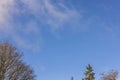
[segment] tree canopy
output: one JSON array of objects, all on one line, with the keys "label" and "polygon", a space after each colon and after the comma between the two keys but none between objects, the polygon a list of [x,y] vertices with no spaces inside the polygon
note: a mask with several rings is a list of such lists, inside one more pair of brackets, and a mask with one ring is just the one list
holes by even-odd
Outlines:
[{"label": "tree canopy", "polygon": [[0,45],[0,80],[35,80],[35,76],[33,71],[30,66],[24,63],[21,58],[23,55],[22,53],[18,51],[16,47],[7,42],[1,42]]}]

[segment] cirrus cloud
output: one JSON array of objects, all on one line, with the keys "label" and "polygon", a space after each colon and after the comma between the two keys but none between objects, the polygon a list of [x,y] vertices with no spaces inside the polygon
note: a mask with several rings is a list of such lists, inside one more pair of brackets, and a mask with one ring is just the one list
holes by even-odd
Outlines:
[{"label": "cirrus cloud", "polygon": [[[39,49],[41,45],[40,46],[41,36],[40,23],[47,25],[52,29],[54,30],[59,29],[64,26],[67,22],[71,22],[71,19],[77,20],[77,18],[79,15],[79,14],[75,9],[71,9],[63,4],[64,3],[59,2],[55,3],[52,2],[52,0],[0,0],[0,30],[1,34],[0,35],[3,37],[11,38],[14,42],[21,46],[21,45],[25,46],[22,48],[32,49],[30,48],[36,47],[36,49]],[[28,40],[32,37],[30,36],[33,36],[32,43]],[[34,18],[31,17],[33,16]],[[27,16],[29,17],[26,17]]]}]

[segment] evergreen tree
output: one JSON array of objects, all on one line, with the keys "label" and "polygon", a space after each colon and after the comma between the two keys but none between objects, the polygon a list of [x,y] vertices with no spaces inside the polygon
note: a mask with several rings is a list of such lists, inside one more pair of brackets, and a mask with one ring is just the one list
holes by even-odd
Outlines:
[{"label": "evergreen tree", "polygon": [[72,75],[71,80],[74,80],[74,77]]},{"label": "evergreen tree", "polygon": [[94,73],[92,68],[90,64],[87,64],[89,65],[85,68],[87,69],[85,72],[85,78],[81,79],[84,80],[95,80],[95,76],[94,78],[95,73]]}]

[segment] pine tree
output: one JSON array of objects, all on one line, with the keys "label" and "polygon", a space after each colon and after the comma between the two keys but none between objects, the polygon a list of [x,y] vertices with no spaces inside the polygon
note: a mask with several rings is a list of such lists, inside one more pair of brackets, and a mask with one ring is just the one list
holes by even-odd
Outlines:
[{"label": "pine tree", "polygon": [[85,68],[87,69],[85,72],[85,78],[81,79],[84,80],[95,80],[95,76],[94,78],[95,73],[94,73],[92,68],[90,64],[87,64],[89,65]]},{"label": "pine tree", "polygon": [[71,80],[74,80],[74,77],[72,75]]}]

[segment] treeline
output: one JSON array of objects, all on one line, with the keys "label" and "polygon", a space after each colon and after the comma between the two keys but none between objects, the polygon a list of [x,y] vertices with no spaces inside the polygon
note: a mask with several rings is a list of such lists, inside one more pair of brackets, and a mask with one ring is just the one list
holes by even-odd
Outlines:
[{"label": "treeline", "polygon": [[[33,69],[28,65],[21,59],[23,55],[21,52],[19,52],[17,48],[11,44],[7,42],[0,42],[0,80],[36,80],[35,77]],[[101,79],[99,80],[116,80],[118,76],[118,71],[112,70],[108,73],[102,73],[101,75]],[[86,68],[85,75],[85,77],[80,80],[95,80],[95,74],[91,65],[89,63]],[[74,77],[71,77],[71,80],[74,80]]]},{"label": "treeline", "polygon": [[[114,70],[110,70],[109,72],[105,73],[101,73],[101,77],[100,80],[117,80],[118,76],[118,71]],[[95,72],[94,74],[93,69],[91,65],[89,63],[86,68],[86,70],[84,74],[85,74],[85,77],[81,79],[84,80],[96,80],[95,77]],[[71,77],[71,80],[74,80],[74,77]]]}]

